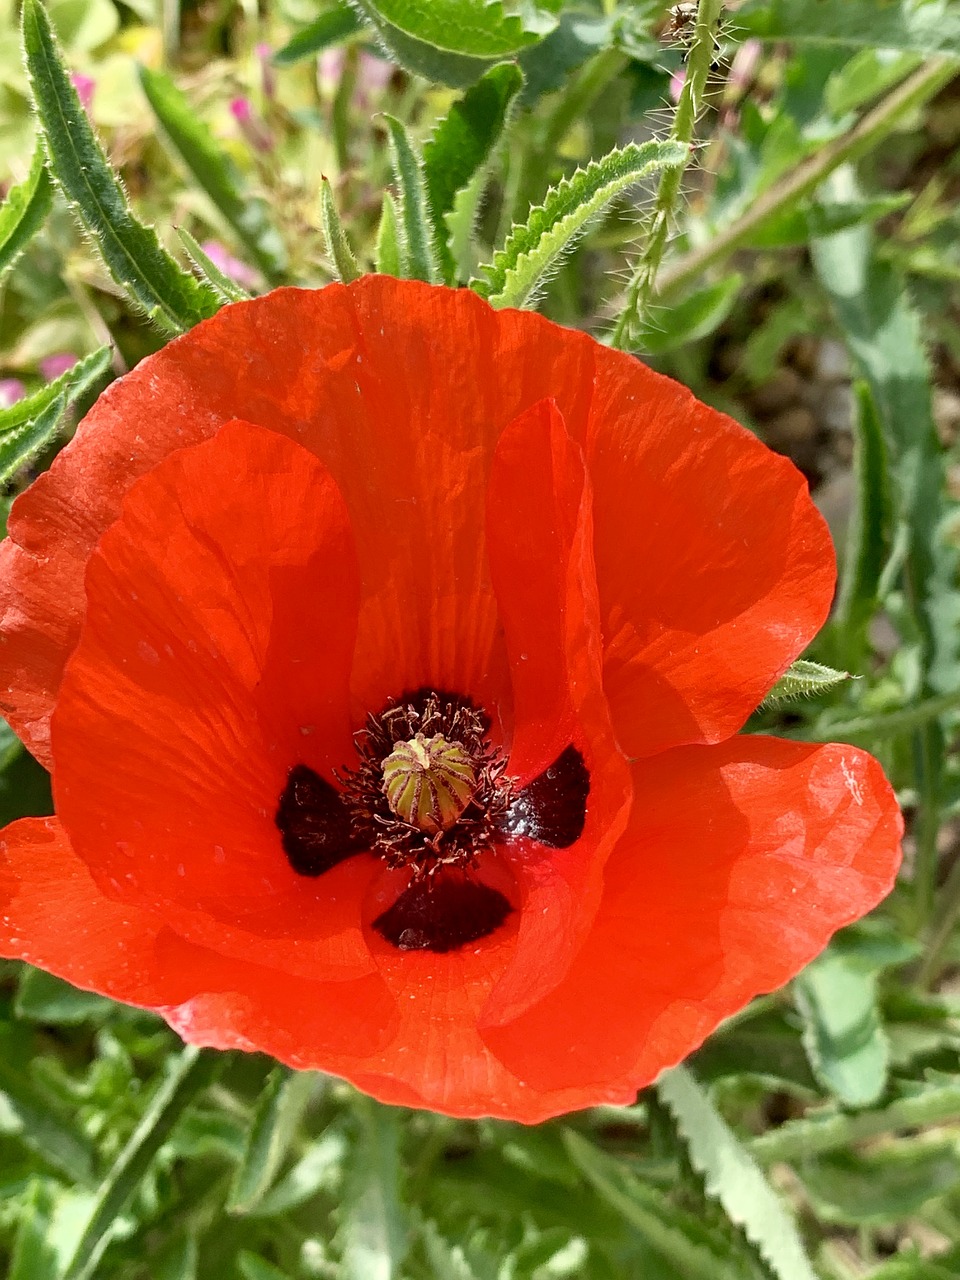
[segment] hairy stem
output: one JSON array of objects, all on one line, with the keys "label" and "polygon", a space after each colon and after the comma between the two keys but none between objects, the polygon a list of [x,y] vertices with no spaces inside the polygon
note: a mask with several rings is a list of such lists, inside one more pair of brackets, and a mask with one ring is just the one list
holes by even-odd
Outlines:
[{"label": "hairy stem", "polygon": [[842,165],[867,153],[891,131],[902,117],[931,99],[957,74],[957,63],[937,57],[925,63],[847,131],[805,160],[763,193],[744,215],[701,247],[681,258],[659,277],[658,297],[664,297],[701,276],[706,269],[723,260],[750,238],[764,222],[813,192],[827,176]]},{"label": "hairy stem", "polygon": [[[657,278],[672,226],[686,166],[680,165],[663,170],[652,210],[643,229],[645,244],[628,289],[626,303],[611,334],[611,345],[622,349],[628,344],[649,300],[655,291]],[[693,34],[686,65],[686,73],[669,137],[673,141],[689,146],[693,142],[696,123],[703,109],[706,84],[715,52],[717,29],[724,0],[699,0]]]}]

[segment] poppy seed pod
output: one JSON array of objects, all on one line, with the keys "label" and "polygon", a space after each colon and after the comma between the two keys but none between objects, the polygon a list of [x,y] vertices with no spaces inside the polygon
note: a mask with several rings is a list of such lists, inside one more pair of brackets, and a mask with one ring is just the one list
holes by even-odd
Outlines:
[{"label": "poppy seed pod", "polygon": [[736,424],[635,360],[530,313],[495,311],[472,293],[374,276],[317,291],[286,289],[223,309],[110,387],[51,467],[15,504],[0,555],[0,688],[5,716],[52,773],[57,817],[17,822],[0,834],[0,950],[120,1000],[155,1009],[190,1043],[266,1051],[292,1066],[328,1070],[387,1102],[532,1122],[592,1103],[624,1103],[756,994],[777,988],[889,891],[899,862],[900,814],[878,764],[859,749],[733,735],[825,620],[835,583],[831,542],[798,471]]}]

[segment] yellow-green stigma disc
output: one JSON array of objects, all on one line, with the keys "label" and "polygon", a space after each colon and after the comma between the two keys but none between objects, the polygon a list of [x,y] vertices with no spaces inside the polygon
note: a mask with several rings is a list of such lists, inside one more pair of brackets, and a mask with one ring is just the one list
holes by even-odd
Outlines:
[{"label": "yellow-green stigma disc", "polygon": [[448,829],[455,824],[474,796],[477,784],[475,772],[468,754],[459,744],[447,741],[440,733],[430,738],[418,734],[409,740],[397,744],[382,764],[383,790],[392,811],[404,821],[431,835]]}]

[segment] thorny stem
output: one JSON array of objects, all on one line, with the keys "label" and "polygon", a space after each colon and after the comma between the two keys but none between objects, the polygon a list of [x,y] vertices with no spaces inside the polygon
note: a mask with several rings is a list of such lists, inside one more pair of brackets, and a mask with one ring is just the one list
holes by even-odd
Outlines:
[{"label": "thorny stem", "polygon": [[[645,244],[627,291],[627,300],[611,335],[611,345],[621,350],[630,342],[633,332],[655,289],[657,277],[667,244],[686,166],[678,165],[663,170],[653,206],[644,229]],[[686,64],[686,73],[668,140],[689,146],[694,140],[696,123],[703,109],[706,85],[715,52],[717,30],[724,0],[699,0],[693,33]]]},{"label": "thorny stem", "polygon": [[888,134],[902,117],[933,98],[957,73],[956,62],[937,57],[925,63],[847,131],[809,157],[762,194],[744,215],[701,247],[684,256],[660,277],[658,295],[662,297],[699,278],[707,269],[728,256],[750,238],[765,221],[812,193],[828,175],[845,163],[867,153]]}]

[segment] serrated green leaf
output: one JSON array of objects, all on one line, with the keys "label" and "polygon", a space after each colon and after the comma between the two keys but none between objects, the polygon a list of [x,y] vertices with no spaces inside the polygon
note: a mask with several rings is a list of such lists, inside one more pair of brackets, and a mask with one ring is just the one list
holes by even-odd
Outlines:
[{"label": "serrated green leaf", "polygon": [[83,398],[101,382],[110,368],[113,350],[108,346],[104,346],[80,360],[62,375],[30,395],[17,401],[6,409],[0,409],[0,438],[32,421],[63,393],[71,404]]},{"label": "serrated green leaf", "polygon": [[381,218],[378,230],[375,251],[375,266],[378,273],[397,277],[401,277],[402,269],[398,214],[395,200],[390,192],[384,193]]},{"label": "serrated green leaf", "polygon": [[524,17],[508,13],[499,0],[355,0],[357,7],[376,23],[440,51],[484,59],[500,59],[542,39],[557,24],[554,15],[560,8],[558,1],[525,5]]},{"label": "serrated green leaf", "polygon": [[391,154],[396,181],[400,192],[399,210],[401,230],[402,277],[437,282],[439,274],[432,228],[427,211],[427,199],[422,160],[402,123],[393,116],[384,115],[390,135]]},{"label": "serrated green leaf", "polygon": [[639,145],[631,144],[591,163],[548,191],[542,205],[532,210],[526,222],[514,226],[502,250],[495,254],[492,264],[479,269],[483,278],[470,282],[473,288],[497,307],[519,307],[527,304],[539,285],[583,232],[590,220],[598,214],[619,194],[649,174],[665,167],[683,164],[688,148],[674,143],[647,142]]},{"label": "serrated green leaf", "polygon": [[822,664],[803,659],[795,661],[765,698],[764,705],[773,705],[805,697],[814,696],[819,693],[836,687],[853,679],[850,673],[836,670]]},{"label": "serrated green leaf", "polygon": [[258,1206],[273,1184],[295,1136],[303,1114],[317,1090],[320,1078],[315,1072],[296,1072],[279,1065],[270,1072],[255,1109],[244,1154],[235,1174],[226,1205],[229,1212],[244,1214]]},{"label": "serrated green leaf", "polygon": [[807,42],[914,51],[929,56],[940,54],[960,59],[960,10],[949,0],[927,0],[919,4],[912,0],[888,0],[880,6],[873,0],[763,0],[747,0],[734,16],[739,34],[769,41]]},{"label": "serrated green leaf", "polygon": [[168,332],[182,332],[217,311],[220,302],[213,291],[182,269],[161,245],[154,230],[137,221],[96,137],[56,45],[47,15],[38,0],[24,0],[22,14],[23,42],[33,97],[52,173],[83,224],[96,243],[111,274],[135,305]]},{"label": "serrated green leaf", "polygon": [[444,280],[452,284],[456,276],[457,264],[449,245],[450,233],[447,217],[453,212],[457,196],[486,165],[508,121],[511,106],[523,85],[523,74],[515,63],[504,63],[493,67],[452,106],[444,119],[440,122],[424,149],[424,175],[430,212]]},{"label": "serrated green leaf", "polygon": [[0,439],[0,484],[6,484],[21,470],[35,460],[54,443],[62,427],[68,403],[65,393],[61,392],[56,399],[47,405],[34,420],[6,432]]},{"label": "serrated green leaf", "polygon": [[656,1087],[659,1098],[672,1115],[694,1168],[703,1176],[707,1193],[718,1200],[730,1218],[756,1246],[778,1280],[818,1280],[794,1223],[749,1153],[720,1115],[705,1092],[686,1068],[677,1066],[661,1075]]},{"label": "serrated green leaf", "polygon": [[400,1269],[409,1247],[409,1233],[400,1195],[399,1130],[397,1113],[365,1097],[357,1097],[355,1105],[359,1126],[358,1140],[352,1146],[340,1207],[343,1254],[340,1273],[344,1280],[399,1280]]},{"label": "serrated green leaf", "polygon": [[868,383],[860,381],[854,387],[857,410],[854,425],[854,471],[856,499],[849,521],[840,587],[832,625],[847,661],[852,665],[859,665],[868,649],[867,630],[879,604],[880,584],[892,547],[893,507],[886,441],[875,401]]},{"label": "serrated green leaf", "polygon": [[217,293],[225,305],[239,301],[249,300],[251,295],[236,282],[224,273],[209,257],[191,234],[183,228],[177,228],[177,233],[188,255],[201,275]]},{"label": "serrated green leaf", "polygon": [[317,19],[295,35],[288,43],[275,53],[273,60],[276,65],[284,66],[291,65],[305,58],[313,56],[328,48],[346,41],[363,29],[363,20],[345,3],[340,3],[329,11],[320,15]]},{"label": "serrated green leaf", "polygon": [[868,1107],[878,1100],[886,1086],[889,1056],[889,1046],[881,1023],[877,997],[877,972],[865,968],[852,957],[829,951],[808,965],[794,982],[794,994],[797,1007],[804,1020],[804,1045],[814,1073],[823,1085],[844,1105],[851,1108]]},{"label": "serrated green leaf", "polygon": [[245,192],[243,179],[220,143],[215,140],[186,97],[166,74],[140,65],[138,71],[141,85],[164,134],[190,174],[208,196],[244,246],[257,266],[271,283],[277,283],[282,279],[285,266],[285,254],[278,234],[271,224],[262,200],[252,198]]},{"label": "serrated green leaf", "polygon": [[915,1140],[900,1143],[869,1153],[842,1151],[797,1163],[797,1172],[820,1218],[827,1222],[855,1226],[899,1223],[917,1212],[930,1200],[948,1193],[960,1186],[960,1157],[953,1142]]},{"label": "serrated green leaf", "polygon": [[321,181],[321,219],[329,254],[333,262],[339,279],[344,283],[348,283],[359,278],[362,273],[339,216],[328,179],[324,176]]},{"label": "serrated green leaf", "polygon": [[41,228],[50,210],[52,202],[52,186],[45,165],[45,157],[42,145],[37,145],[29,174],[23,182],[11,188],[0,209],[0,279],[14,264],[28,243]]},{"label": "serrated green leaf", "polygon": [[187,1046],[180,1054],[168,1076],[155,1094],[142,1118],[99,1189],[87,1222],[62,1280],[92,1280],[109,1240],[114,1223],[136,1192],[160,1148],[167,1139],[177,1121],[193,1100],[212,1083],[224,1064],[225,1056]]}]

